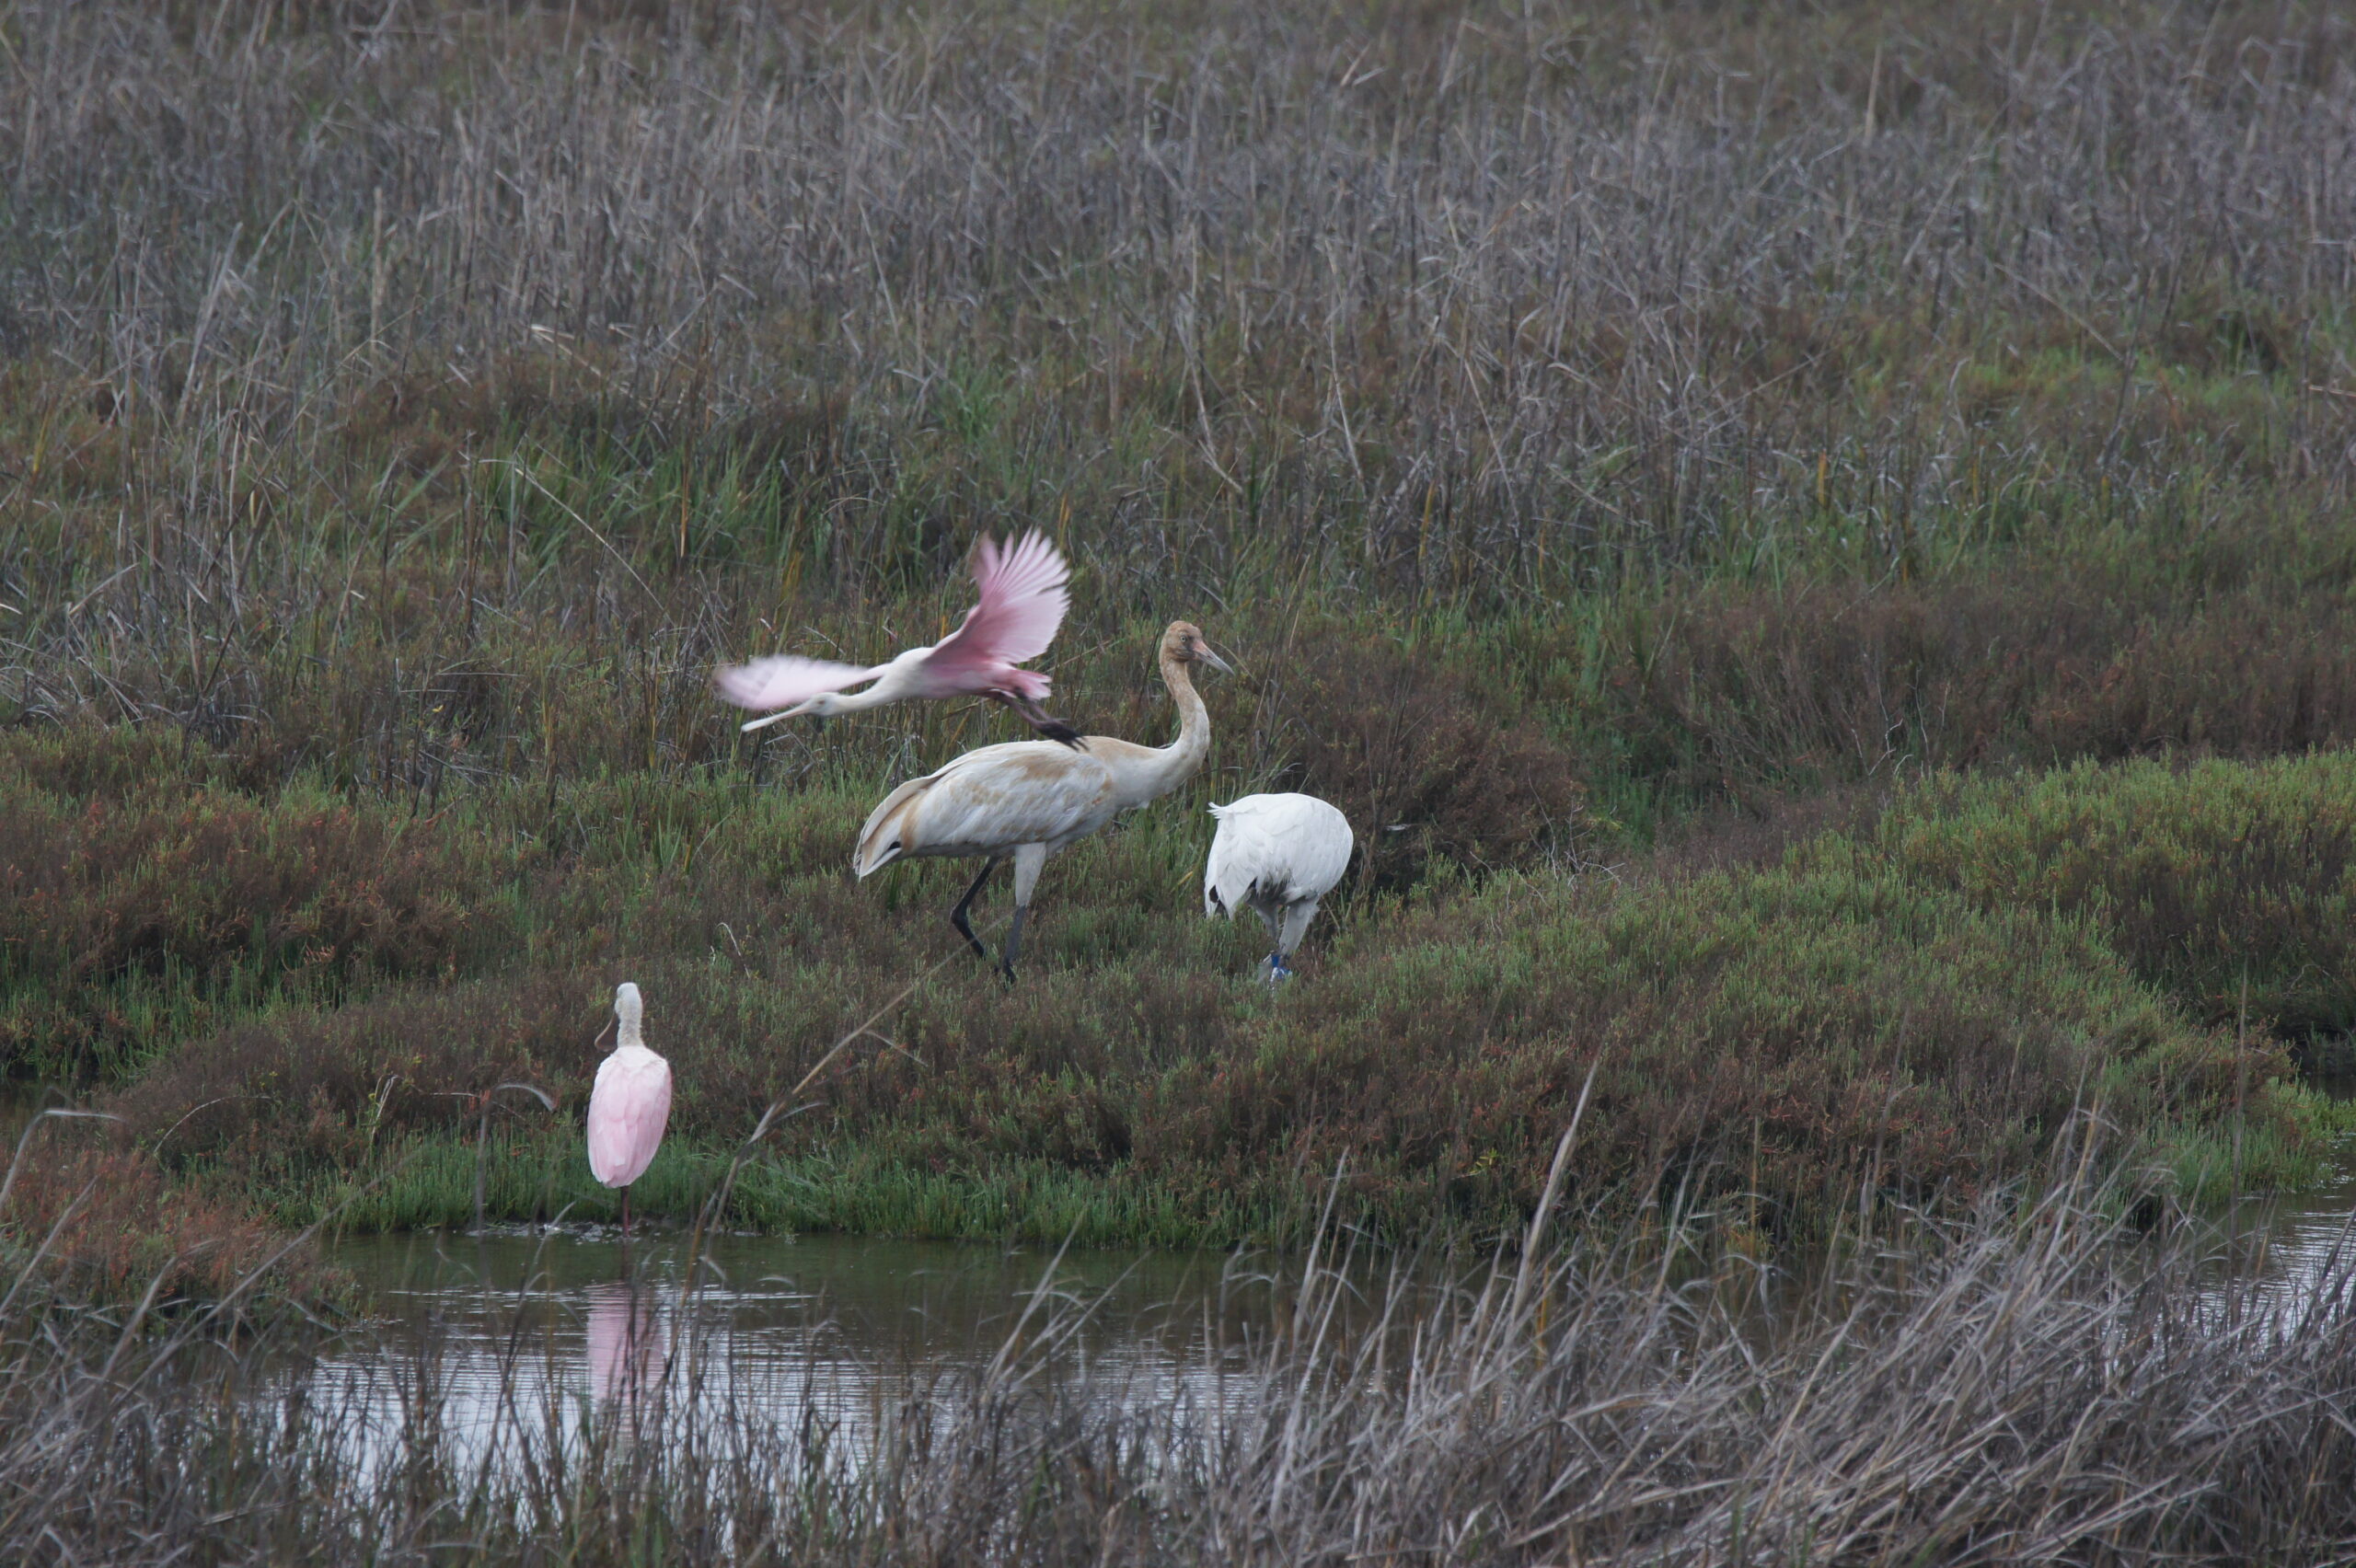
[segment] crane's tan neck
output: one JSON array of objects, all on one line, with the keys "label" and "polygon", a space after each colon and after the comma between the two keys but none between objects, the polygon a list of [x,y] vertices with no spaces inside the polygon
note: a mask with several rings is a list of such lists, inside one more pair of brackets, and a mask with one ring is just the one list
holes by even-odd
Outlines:
[{"label": "crane's tan neck", "polygon": [[1158,748],[1089,738],[1090,751],[1113,770],[1123,810],[1140,805],[1172,790],[1198,770],[1207,757],[1211,738],[1207,709],[1194,686],[1185,661],[1164,654],[1160,668],[1180,718],[1180,732],[1172,744]]}]

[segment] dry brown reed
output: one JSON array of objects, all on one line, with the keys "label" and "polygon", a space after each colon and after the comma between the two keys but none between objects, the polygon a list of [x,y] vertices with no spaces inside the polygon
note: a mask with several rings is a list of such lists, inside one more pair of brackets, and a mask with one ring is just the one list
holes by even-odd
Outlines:
[{"label": "dry brown reed", "polygon": [[[485,715],[546,693],[546,672],[480,658],[484,620],[573,629],[614,651],[610,684],[688,761],[721,749],[717,717],[685,718],[710,657],[803,620],[803,588],[901,594],[955,558],[973,525],[1067,518],[1098,605],[1149,614],[1289,582],[1416,605],[1551,596],[1690,564],[1934,572],[1979,547],[2236,493],[2313,515],[2344,493],[2356,399],[2341,331],[2351,32],[2326,12],[2017,8],[1965,21],[1909,6],[1742,20],[1665,8],[1607,20],[1548,5],[1478,19],[1407,7],[1191,6],[1149,19],[1081,7],[472,11],[270,5],[178,11],[36,4],[14,7],[0,120],[17,129],[0,238],[16,370],[5,462],[20,513],[0,553],[22,617],[13,694],[27,712],[175,717],[216,741],[293,721],[280,761],[332,755],[372,779],[525,764],[521,740],[469,759]],[[304,662],[398,664],[376,692]]]}]

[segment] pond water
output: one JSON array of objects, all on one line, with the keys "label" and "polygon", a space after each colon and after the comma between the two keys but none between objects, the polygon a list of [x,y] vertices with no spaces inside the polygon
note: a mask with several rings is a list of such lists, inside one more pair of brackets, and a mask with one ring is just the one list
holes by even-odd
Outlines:
[{"label": "pond water", "polygon": [[717,1375],[743,1379],[759,1366],[791,1365],[798,1384],[814,1375],[859,1405],[886,1367],[895,1378],[991,1363],[1011,1341],[1019,1350],[1051,1333],[1059,1368],[1160,1377],[1232,1357],[1271,1321],[1288,1284],[1239,1258],[1217,1254],[1019,1248],[885,1239],[725,1235],[703,1239],[691,1277],[687,1234],[643,1230],[629,1243],[608,1228],[545,1230],[519,1227],[470,1235],[416,1234],[348,1239],[329,1249],[329,1260],[352,1274],[393,1334],[432,1338],[459,1357],[448,1373],[463,1383],[469,1355],[479,1352],[484,1377],[523,1343],[571,1355],[584,1391],[619,1377],[626,1348],[675,1338],[688,1310]]},{"label": "pond water", "polygon": [[2356,1255],[2356,1177],[2345,1176],[2326,1186],[2300,1193],[2248,1199],[2215,1221],[2221,1235],[2220,1280],[2235,1279],[2258,1283],[2261,1298],[2280,1302],[2298,1299],[2304,1287],[2324,1277]]},{"label": "pond water", "polygon": [[512,1228],[462,1236],[423,1234],[347,1239],[328,1251],[369,1296],[375,1320],[308,1370],[313,1388],[344,1408],[370,1412],[354,1429],[391,1431],[430,1397],[438,1428],[468,1452],[535,1424],[572,1430],[591,1412],[638,1406],[691,1385],[697,1401],[759,1410],[783,1426],[817,1419],[837,1450],[859,1450],[896,1403],[947,1380],[986,1376],[1086,1385],[1091,1396],[1211,1413],[1234,1404],[1252,1342],[1280,1330],[1299,1283],[1296,1271],[1271,1273],[1242,1255],[1042,1249],[824,1236],[707,1238],[693,1253],[686,1234],[643,1230],[629,1244],[608,1228]]},{"label": "pond water", "polygon": [[[708,1238],[691,1271],[685,1234],[644,1231],[629,1244],[609,1229],[511,1229],[475,1235],[411,1235],[344,1239],[329,1251],[371,1297],[374,1330],[319,1370],[345,1395],[395,1415],[432,1388],[445,1431],[490,1430],[518,1409],[556,1413],[562,1422],[691,1379],[699,1398],[766,1408],[786,1421],[819,1416],[855,1443],[895,1403],[937,1381],[987,1372],[1078,1383],[1114,1398],[1215,1412],[1249,1395],[1250,1346],[1297,1329],[1302,1259],[1275,1255],[1072,1251],[823,1236]],[[2356,1179],[2295,1197],[2249,1201],[2215,1222],[2216,1281],[2258,1285],[2235,1299],[2295,1308],[2300,1289],[2356,1245]],[[1375,1265],[1360,1264],[1338,1297],[1345,1320],[1385,1293]],[[1438,1299],[1444,1274],[1427,1268],[1414,1277],[1407,1300]]]}]

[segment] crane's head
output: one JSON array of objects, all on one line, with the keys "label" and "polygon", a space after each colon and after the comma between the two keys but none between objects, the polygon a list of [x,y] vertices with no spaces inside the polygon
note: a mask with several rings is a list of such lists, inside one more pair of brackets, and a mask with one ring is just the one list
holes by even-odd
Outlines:
[{"label": "crane's head", "polygon": [[1162,661],[1183,663],[1204,663],[1224,673],[1234,673],[1229,663],[1210,648],[1199,628],[1187,621],[1172,622],[1165,632],[1161,646]]}]

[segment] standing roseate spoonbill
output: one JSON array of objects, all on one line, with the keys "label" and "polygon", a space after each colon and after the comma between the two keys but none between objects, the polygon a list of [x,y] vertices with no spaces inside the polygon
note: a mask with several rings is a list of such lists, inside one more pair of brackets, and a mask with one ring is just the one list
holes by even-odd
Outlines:
[{"label": "standing roseate spoonbill", "polygon": [[1355,841],[1345,814],[1327,801],[1301,793],[1254,794],[1208,808],[1218,823],[1206,868],[1204,888],[1206,916],[1224,913],[1231,919],[1239,907],[1249,907],[1263,919],[1276,945],[1267,961],[1271,984],[1292,976],[1287,963],[1318,909],[1320,900],[1340,882]]},{"label": "standing roseate spoonbill", "polygon": [[1148,803],[1185,781],[1204,762],[1210,741],[1208,714],[1188,671],[1197,662],[1232,673],[1193,625],[1179,621],[1169,626],[1160,644],[1160,670],[1180,716],[1180,733],[1171,745],[1154,748],[1106,736],[1088,736],[1079,750],[1043,742],[1007,743],[969,751],[930,775],[904,782],[881,802],[860,829],[853,867],[861,879],[898,859],[924,857],[986,858],[984,865],[948,918],[979,957],[989,955],[968,924],[968,908],[1000,859],[1014,861],[1014,910],[1002,951],[1001,970],[1011,981],[1026,912],[1045,859],[1102,828],[1120,812]]},{"label": "standing roseate spoonbill", "polygon": [[669,1063],[644,1044],[641,1037],[642,998],[635,983],[624,982],[617,987],[615,1009],[618,1025],[617,1044],[598,1068],[587,1114],[586,1139],[592,1172],[602,1184],[621,1190],[621,1224],[625,1237],[629,1231],[629,1187],[647,1170],[663,1138],[673,1093]]},{"label": "standing roseate spoonbill", "polygon": [[[985,536],[976,545],[972,570],[980,598],[955,631],[933,645],[907,651],[884,664],[865,667],[788,655],[765,658],[715,671],[715,685],[723,699],[750,709],[783,709],[741,725],[745,732],[803,713],[820,717],[865,709],[904,700],[979,696],[1004,704],[1047,738],[1073,745],[1079,733],[1041,709],[1052,684],[1045,674],[1016,667],[1047,651],[1068,609],[1068,566],[1046,536],[1034,530],[1009,548]],[[846,696],[843,689],[872,679],[875,685]]]}]

